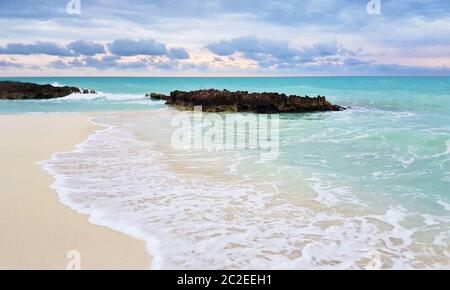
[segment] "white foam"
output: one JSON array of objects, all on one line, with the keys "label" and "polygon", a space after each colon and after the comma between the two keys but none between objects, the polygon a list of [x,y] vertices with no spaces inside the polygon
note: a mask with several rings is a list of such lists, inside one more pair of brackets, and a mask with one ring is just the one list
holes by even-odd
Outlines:
[{"label": "white foam", "polygon": [[436,158],[437,157],[442,157],[450,154],[450,140],[447,140],[446,143],[446,148],[444,152],[433,155],[432,157]]},{"label": "white foam", "polygon": [[145,99],[149,101],[153,101],[149,99],[149,98],[142,94],[118,94],[120,93],[115,94],[100,92],[95,93],[97,94],[93,94],[89,93],[88,94],[78,93],[74,93],[62,98],[57,99],[60,100],[91,100],[102,99],[110,101],[117,101],[138,100],[143,100]]},{"label": "white foam", "polygon": [[339,186],[328,181],[327,180],[326,176],[322,176],[322,174],[315,172],[317,173],[313,173],[312,177],[306,179],[317,194],[316,201],[323,203],[329,206],[335,206],[342,203],[361,204],[361,202],[353,192],[351,188],[347,186]]},{"label": "white foam", "polygon": [[[273,203],[275,194],[282,194],[276,182],[270,183],[278,192],[256,190],[251,181],[223,182],[217,179],[175,172],[166,164],[169,158],[184,158],[179,154],[174,157],[167,152],[163,154],[155,149],[153,143],[138,139],[132,130],[132,124],[123,125],[111,115],[91,120],[97,124],[120,124],[116,126],[106,125],[104,129],[98,130],[72,152],[54,154],[51,159],[40,163],[55,179],[53,186],[64,204],[81,213],[88,214],[90,223],[105,226],[145,241],[149,252],[154,258],[153,268],[178,269],[291,269],[314,268],[320,269],[341,268],[365,268],[360,262],[375,253],[381,253],[382,267],[409,268],[420,255],[429,255],[429,247],[418,252],[410,248],[415,245],[412,235],[415,229],[408,229],[400,224],[409,215],[404,208],[392,207],[385,214],[364,216],[341,213],[336,206],[343,201],[349,203],[362,202],[352,196],[349,188],[336,189],[330,184],[324,187],[322,177],[318,175],[309,180],[316,184],[319,192],[318,202],[329,208],[321,211],[287,202]],[[369,218],[380,220],[390,225],[388,229],[383,229],[371,222]],[[402,243],[392,243],[391,237],[399,239]],[[231,166],[230,170],[240,170],[235,166]],[[217,166],[215,161],[210,166]]]},{"label": "white foam", "polygon": [[437,201],[437,203],[444,207],[444,208],[446,211],[450,211],[450,203],[445,202],[441,200]]}]

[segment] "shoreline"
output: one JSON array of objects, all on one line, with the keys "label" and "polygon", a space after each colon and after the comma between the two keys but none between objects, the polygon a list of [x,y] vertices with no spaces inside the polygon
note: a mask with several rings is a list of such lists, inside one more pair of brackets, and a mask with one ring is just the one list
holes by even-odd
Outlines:
[{"label": "shoreline", "polygon": [[88,120],[96,113],[39,113],[34,114],[0,115],[0,133],[3,139],[0,145],[0,176],[2,176],[0,223],[2,230],[0,260],[0,269],[67,269],[73,261],[73,253],[79,254],[79,264],[82,269],[150,269],[151,260],[144,241],[134,239],[129,236],[89,222],[89,216],[79,214],[65,205],[59,200],[57,192],[51,186],[55,180],[39,163],[49,159],[55,153],[75,150],[75,144],[80,144],[99,128]]},{"label": "shoreline", "polygon": [[[19,147],[17,155],[24,152],[29,153],[28,150],[43,150],[39,139],[32,139],[37,136],[41,138],[44,143],[54,143],[48,140],[55,140],[64,144],[49,153],[44,158],[33,159],[38,168],[45,173],[45,160],[53,159],[53,156],[60,154],[73,155],[81,154],[81,159],[72,159],[73,156],[68,156],[68,159],[61,163],[63,166],[58,168],[55,173],[63,173],[59,176],[50,171],[50,180],[46,185],[48,190],[48,184],[53,184],[51,180],[56,181],[64,177],[69,177],[70,182],[72,178],[77,182],[69,184],[66,188],[85,189],[81,191],[82,193],[90,193],[79,197],[80,200],[85,197],[89,201],[85,204],[85,208],[76,206],[77,199],[75,194],[74,203],[71,203],[71,200],[64,200],[64,182],[61,187],[56,183],[54,188],[58,188],[59,199],[56,201],[65,208],[70,208],[72,216],[74,212],[84,215],[84,226],[86,226],[86,219],[90,227],[96,227],[96,235],[99,235],[99,231],[117,233],[126,241],[120,244],[119,241],[116,248],[110,247],[107,251],[111,251],[105,254],[108,260],[109,256],[112,251],[115,255],[121,255],[117,250],[131,249],[130,253],[124,253],[126,255],[128,254],[138,255],[140,249],[146,249],[145,255],[148,260],[150,256],[152,260],[152,269],[161,269],[159,252],[161,250],[165,257],[169,257],[173,252],[170,252],[175,249],[175,257],[180,257],[185,254],[194,253],[197,248],[193,247],[191,252],[189,246],[191,246],[189,243],[174,246],[167,239],[164,241],[164,238],[161,244],[165,246],[159,250],[157,238],[153,239],[146,235],[146,231],[139,231],[139,219],[131,220],[130,223],[109,223],[112,220],[104,219],[101,212],[99,215],[90,213],[91,205],[95,204],[95,194],[96,187],[85,187],[83,182],[91,178],[106,178],[107,181],[112,178],[120,180],[123,177],[114,173],[121,172],[114,168],[114,162],[106,164],[106,166],[95,167],[89,176],[83,176],[78,180],[76,179],[78,170],[83,171],[83,158],[87,158],[86,160],[94,157],[93,159],[102,158],[108,159],[111,156],[109,146],[116,143],[110,140],[121,140],[120,135],[114,135],[114,134],[103,136],[101,132],[108,131],[108,127],[121,129],[122,118],[127,121],[131,120],[141,120],[141,117],[145,116],[145,123],[140,123],[130,132],[139,136],[138,141],[153,141],[153,150],[163,153],[166,158],[164,163],[169,171],[174,173],[189,174],[189,177],[202,179],[202,183],[194,182],[194,184],[205,184],[216,185],[217,180],[220,184],[227,185],[227,182],[221,183],[223,181],[220,166],[216,166],[212,169],[208,166],[204,168],[198,163],[193,173],[190,162],[195,159],[189,158],[187,163],[177,156],[177,151],[166,145],[164,138],[156,138],[159,134],[167,132],[167,129],[164,126],[169,126],[170,123],[159,114],[164,114],[163,110],[157,110],[154,115],[144,111],[120,111],[121,112],[95,113],[37,113],[38,114],[6,115],[5,117],[0,115],[0,133],[8,133],[1,136],[14,136],[15,133],[20,135],[22,132],[19,131],[25,131],[25,133],[33,135],[22,137],[25,140],[28,137],[28,141],[21,142],[21,139],[15,139],[15,141],[5,140],[10,142],[5,144],[0,144],[0,160],[3,161],[3,157],[15,154],[8,154],[8,143],[11,148],[14,146]],[[228,208],[224,212],[230,215],[218,215],[217,217],[206,216],[206,223],[196,222],[193,227],[198,234],[200,239],[204,238],[212,230],[204,225],[208,224],[208,218],[216,221],[224,221],[224,224],[230,223],[233,224],[233,221],[238,219],[240,213],[244,213],[245,218],[258,216],[258,219],[264,218],[275,225],[274,228],[282,229],[285,224],[276,218],[279,214],[288,214],[291,218],[290,220],[297,220],[297,225],[308,228],[308,225],[302,224],[302,221],[311,220],[311,224],[313,224],[313,231],[322,233],[326,239],[334,241],[334,234],[327,236],[328,228],[334,228],[333,230],[344,235],[348,230],[347,225],[350,229],[354,228],[355,232],[351,231],[352,234],[362,231],[366,233],[365,237],[375,236],[387,242],[390,246],[388,249],[393,251],[406,251],[414,255],[411,261],[399,259],[396,260],[391,256],[382,256],[380,259],[383,267],[399,269],[401,268],[425,268],[428,264],[424,263],[433,261],[430,267],[443,265],[444,268],[447,262],[446,260],[445,249],[437,248],[435,256],[427,256],[426,261],[419,251],[416,257],[413,246],[416,249],[422,249],[420,244],[409,244],[406,242],[411,237],[408,235],[410,229],[400,224],[404,220],[404,211],[402,206],[400,209],[389,207],[386,212],[376,213],[376,212],[362,214],[355,208],[356,211],[354,216],[349,212],[347,207],[336,207],[331,199],[331,204],[325,202],[328,193],[325,191],[323,196],[321,192],[311,188],[311,194],[316,193],[320,195],[314,201],[307,202],[310,199],[299,199],[291,192],[287,186],[285,189],[277,187],[272,188],[272,184],[264,182],[265,179],[261,179],[260,182],[256,182],[255,190],[267,187],[268,192],[275,190],[277,194],[266,198],[263,201],[273,201],[265,204],[261,203],[260,195],[246,195],[245,199],[242,199],[243,203],[239,203],[243,205],[240,211],[234,213]],[[173,198],[170,207],[168,207],[162,213],[172,213],[173,216],[167,220],[169,223],[164,224],[164,222],[159,224],[166,231],[166,227],[186,220],[195,220],[196,217],[202,217],[203,211],[195,212],[198,204],[208,206],[204,208],[221,208],[215,205],[231,204],[234,201],[231,199],[223,199],[222,202],[208,203],[208,196],[195,196],[195,191],[191,191],[189,185],[175,191],[175,198]],[[310,262],[307,257],[313,257],[321,254],[316,252],[317,247],[322,247],[321,239],[315,241],[314,234],[311,236],[311,242],[306,245],[285,245],[294,254],[286,257],[293,257],[301,262],[295,265],[297,267],[313,267],[312,264],[305,264]],[[355,243],[356,246],[361,246],[361,256],[358,257],[359,260],[345,260],[353,257],[343,256],[342,265],[349,268],[362,269],[366,267],[377,250],[373,250],[366,253],[365,250],[366,241],[361,241],[359,235],[355,234],[350,242]],[[100,265],[94,264],[87,267],[84,261],[86,249],[80,249],[83,261],[83,269],[136,269],[135,263],[130,266],[124,266],[123,261],[118,262],[119,264],[108,261]],[[180,203],[177,200],[181,200],[189,195],[191,199],[193,196],[197,202],[195,207],[189,207],[194,210],[194,213],[187,211],[179,213],[176,209],[183,207],[183,202]],[[209,268],[208,259],[205,264],[201,264],[202,259],[194,256],[189,257],[184,262],[189,261],[185,265],[187,268],[204,267]],[[120,155],[122,151],[119,149],[128,148],[128,143],[118,143],[121,146],[113,146],[115,157],[121,157],[119,160],[126,160],[131,155],[125,150],[125,155]],[[153,216],[154,213],[158,213],[158,208],[152,208],[145,213],[151,218],[154,218],[157,222],[150,227],[152,230],[157,227],[163,215]],[[85,141],[89,140],[99,131],[101,137],[107,137],[107,138],[92,138],[95,140],[107,140],[102,143],[93,142],[94,146],[91,146],[90,151],[88,145],[86,151],[84,147],[85,143],[90,143]],[[89,244],[88,249],[95,248],[99,243],[103,247],[106,242],[108,246],[110,242],[115,243],[115,237],[104,239],[104,242],[93,242]],[[14,162],[10,162],[9,166],[4,166],[8,169],[0,168],[0,180],[3,176],[8,177],[4,172],[9,173],[5,170],[16,167],[22,170],[25,166],[15,166]],[[224,249],[230,250],[226,247],[229,245],[224,242],[221,251],[210,257],[210,260],[220,257]],[[296,237],[295,234],[290,236],[290,231],[285,231],[287,240],[293,238],[298,240],[302,239],[302,234]],[[148,198],[147,206],[158,205],[158,199],[151,200],[151,196],[145,196]],[[100,193],[109,193],[106,183],[98,187]],[[29,176],[22,172],[10,172],[11,175],[15,174],[18,179]],[[392,226],[392,230],[387,229],[382,221],[393,216],[398,218],[390,219],[387,225]],[[230,193],[233,189],[233,181],[228,186],[215,186],[220,189],[229,189]],[[131,181],[139,181],[139,178],[130,180],[127,177],[123,184],[139,184]],[[67,169],[64,164],[70,165],[70,161],[76,160],[73,164],[80,164],[81,168],[68,166]],[[0,253],[0,269],[3,267],[3,259],[8,253]],[[117,217],[121,207],[115,207],[115,211],[112,211],[112,217]],[[306,216],[302,216],[302,210],[297,210],[297,205],[299,209],[311,209],[312,212],[307,212]],[[179,228],[173,227],[172,230],[189,229],[189,223]],[[143,256],[139,256],[129,263],[142,262]],[[0,215],[0,227],[2,228],[2,234],[5,227],[3,224],[3,216]],[[104,195],[106,202],[110,202],[113,196]],[[36,229],[38,233],[48,233],[47,229]],[[130,187],[122,192],[133,194],[133,190]],[[67,264],[68,260],[64,256],[57,257]],[[218,179],[205,177],[218,177],[214,175],[216,169],[220,175]],[[332,215],[329,216],[326,213],[327,210],[333,208]],[[331,265],[325,263],[318,267],[322,267],[325,269]],[[217,197],[221,196],[220,194],[214,194],[215,192],[213,191],[214,200],[218,200]],[[22,244],[25,244],[33,239],[23,239]],[[339,235],[336,237],[336,244],[341,242]],[[219,227],[210,233],[215,233],[222,229]],[[14,248],[11,250],[7,247],[5,252],[14,252]],[[266,246],[268,250],[272,249],[269,244],[261,244]],[[66,174],[70,171],[76,172],[71,176]],[[299,253],[303,253],[304,250],[306,254],[304,259]],[[54,196],[54,190],[49,192],[48,195]],[[3,241],[0,239],[0,245],[4,250]],[[391,238],[397,243],[390,245]],[[300,191],[305,194],[307,186]],[[366,220],[360,224],[361,219],[359,217],[363,217]],[[259,267],[261,264],[252,264],[253,267]],[[241,221],[233,225],[242,226]],[[139,207],[143,204],[140,201],[136,203]],[[187,231],[186,234],[191,234],[193,229]],[[245,169],[251,171],[255,170],[250,167]],[[296,182],[295,192],[299,190]],[[28,202],[27,196],[21,198]],[[176,249],[183,249],[184,251],[176,252]],[[8,201],[1,203],[9,206]],[[101,120],[104,117],[107,117],[104,123]],[[49,244],[53,248],[53,239]],[[110,120],[107,118],[110,115],[114,117]],[[146,128],[153,128],[154,130],[148,131]],[[190,204],[192,200],[184,200]],[[36,220],[32,220],[35,224],[39,224]],[[255,238],[259,238],[259,234],[255,234]],[[274,211],[266,210],[273,207]],[[286,208],[281,208],[282,205],[287,205]],[[177,240],[172,235],[171,240]],[[101,174],[105,172],[110,172],[106,175]],[[265,216],[261,217],[260,213],[264,213]],[[213,246],[220,245],[219,241]],[[146,154],[146,156],[153,156],[153,154]],[[74,239],[81,239],[78,235]],[[64,126],[59,126],[58,123],[64,124]],[[147,132],[151,132],[151,135],[146,135]],[[200,225],[204,226],[199,228],[202,230],[197,230]],[[130,173],[128,176],[136,176]],[[31,206],[37,203],[31,202]],[[247,228],[252,228],[253,225],[248,226]],[[239,259],[240,255],[233,259]],[[182,180],[178,178],[177,181],[180,182]],[[20,258],[15,257],[18,262]],[[64,136],[64,133],[71,136]],[[202,153],[202,160],[205,160]],[[252,182],[259,179],[252,179]],[[172,184],[165,181],[165,184]],[[160,150],[162,145],[164,150]],[[149,178],[147,173],[145,178]],[[170,174],[165,174],[164,176],[169,176]],[[321,201],[317,203],[319,197]],[[4,210],[0,210],[2,215]],[[23,259],[20,261],[24,265]],[[181,219],[180,216],[186,215]],[[119,117],[119,120],[116,120],[116,117]],[[7,182],[1,182],[7,185]],[[167,189],[171,187],[162,187]],[[311,232],[305,232],[309,235]],[[424,251],[427,250],[424,245]],[[30,127],[28,123],[32,123]],[[282,195],[278,195],[280,191]],[[17,218],[21,218],[20,214]],[[141,266],[143,270],[145,266]],[[40,267],[35,269],[43,269]],[[142,243],[137,243],[142,240]],[[59,133],[53,132],[55,130]],[[159,204],[163,206],[166,204]],[[339,208],[340,211],[335,210]],[[318,213],[313,215],[311,213]],[[94,255],[99,254],[95,252]],[[63,163],[69,161],[69,163]],[[111,189],[114,192],[114,188]]]}]

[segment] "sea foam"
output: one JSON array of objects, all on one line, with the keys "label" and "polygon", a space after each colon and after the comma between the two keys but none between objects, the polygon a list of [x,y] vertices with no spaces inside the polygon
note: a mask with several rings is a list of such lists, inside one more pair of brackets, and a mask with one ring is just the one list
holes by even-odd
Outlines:
[{"label": "sea foam", "polygon": [[101,99],[111,101],[121,101],[134,100],[138,100],[149,99],[143,94],[122,94],[124,93],[118,94],[106,93],[102,92],[98,92],[94,94],[90,93],[86,94],[80,93],[73,93],[65,97],[57,99],[60,101],[71,100],[94,100]]},{"label": "sea foam", "polygon": [[[233,165],[233,160],[228,160],[229,164],[221,164],[217,156],[209,166],[228,168],[236,179],[227,182],[218,178],[178,170],[168,160],[185,158],[195,168],[198,154],[188,152],[175,154],[156,146],[156,140],[163,138],[152,131],[149,138],[141,138],[135,129],[145,126],[141,122],[144,118],[125,119],[119,116],[108,115],[91,120],[104,128],[97,131],[73,151],[54,154],[50,160],[41,162],[42,166],[56,179],[52,186],[57,192],[61,202],[80,213],[87,214],[91,223],[104,226],[145,241],[150,255],[154,257],[152,267],[158,269],[326,269],[334,268],[355,269],[375,267],[396,268],[429,267],[443,267],[438,262],[425,265],[423,261],[433,261],[445,256],[444,267],[448,267],[448,249],[444,246],[445,236],[436,236],[436,247],[418,243],[413,236],[419,228],[403,226],[411,214],[401,207],[390,207],[384,213],[376,214],[336,210],[341,202],[350,203],[362,203],[359,199],[351,198],[347,188],[342,192],[333,190],[331,185],[325,188],[319,184],[320,178],[313,180],[319,192],[318,198],[314,198],[309,202],[317,206],[290,202],[284,199],[282,190],[264,190],[255,186],[256,182],[251,174],[241,174],[239,165]],[[161,127],[150,117],[152,113],[146,112],[145,122],[154,122],[154,128]],[[158,114],[159,124],[169,124],[169,119]],[[278,180],[272,184],[277,188]]]}]

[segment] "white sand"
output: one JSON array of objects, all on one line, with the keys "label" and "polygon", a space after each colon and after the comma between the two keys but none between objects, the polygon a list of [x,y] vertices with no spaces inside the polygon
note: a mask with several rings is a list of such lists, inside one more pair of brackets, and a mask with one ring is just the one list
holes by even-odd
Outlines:
[{"label": "white sand", "polygon": [[53,180],[36,162],[50,158],[52,153],[72,150],[74,145],[83,142],[96,127],[88,122],[89,115],[76,113],[62,114],[48,113],[50,114],[16,115],[12,116],[4,115],[0,117],[0,269],[65,269],[69,261],[66,257],[68,251],[75,250],[80,253],[82,269],[148,269],[150,265],[150,258],[145,250],[144,242],[136,240],[103,227],[96,226],[88,223],[87,216],[78,214],[61,204],[58,200],[56,192],[49,187]]}]

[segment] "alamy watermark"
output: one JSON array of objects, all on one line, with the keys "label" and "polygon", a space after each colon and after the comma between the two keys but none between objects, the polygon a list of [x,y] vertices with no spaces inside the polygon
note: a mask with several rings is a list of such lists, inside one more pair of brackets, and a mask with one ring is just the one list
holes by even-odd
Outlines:
[{"label": "alamy watermark", "polygon": [[369,1],[366,8],[367,9],[367,13],[371,15],[380,15],[381,13],[381,0],[369,0]]},{"label": "alamy watermark", "polygon": [[171,144],[174,149],[179,150],[205,150],[209,152],[228,150],[237,150],[241,149],[256,150],[260,151],[260,161],[273,160],[278,158],[279,154],[279,115],[275,114],[251,114],[233,113],[229,114],[207,113],[202,113],[202,106],[196,106],[193,112],[185,112],[177,113],[173,118],[171,122],[172,127],[177,127],[171,137]]},{"label": "alamy watermark", "polygon": [[75,250],[71,250],[66,253],[66,259],[68,259],[68,262],[66,266],[66,270],[81,270],[81,255],[79,251]]},{"label": "alamy watermark", "polygon": [[73,15],[77,15],[81,14],[81,0],[69,0],[68,4],[67,2],[66,10],[68,14]]}]

